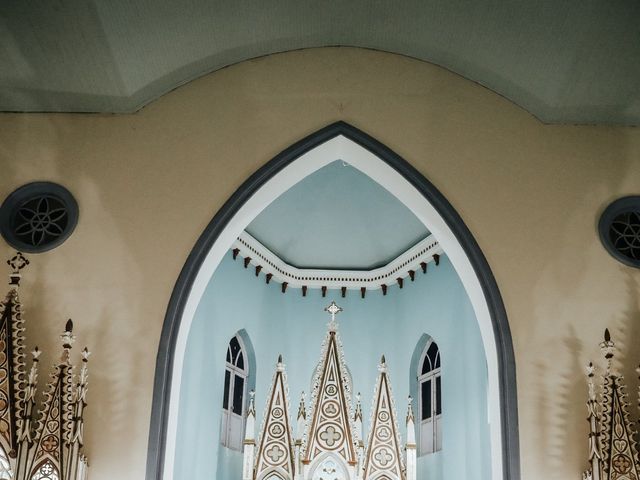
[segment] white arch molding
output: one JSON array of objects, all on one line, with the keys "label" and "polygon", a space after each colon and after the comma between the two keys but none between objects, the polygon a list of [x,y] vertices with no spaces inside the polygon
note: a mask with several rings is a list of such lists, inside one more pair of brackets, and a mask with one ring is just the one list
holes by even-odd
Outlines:
[{"label": "white arch molding", "polygon": [[[420,190],[388,162],[361,144],[368,140],[375,141],[350,125],[338,121],[295,145],[281,154],[281,160],[285,165],[275,166],[276,172],[264,171],[269,164],[252,176],[246,183],[258,183],[253,192],[242,192],[244,184],[212,221],[210,226],[218,227],[218,231],[208,234],[214,239],[209,249],[203,250],[207,243],[204,233],[191,254],[176,285],[165,320],[157,363],[147,469],[147,480],[173,480],[182,370],[188,336],[195,312],[211,276],[233,243],[249,223],[280,195],[309,175],[335,160],[343,160],[367,175],[394,195],[421,220],[439,241],[459,276],[470,299],[478,322],[488,367],[488,392],[492,480],[519,479],[517,443],[517,417],[515,393],[515,373],[510,335],[501,339],[502,352],[498,351],[495,335],[499,330],[495,323],[495,305],[490,306],[487,291],[494,287],[493,277],[480,279],[463,247],[450,226]],[[511,439],[511,459],[504,459],[505,435]],[[510,428],[515,428],[515,432],[505,432],[502,428],[503,419],[512,416]],[[499,313],[505,313],[496,288],[492,304],[498,302]],[[505,385],[504,370],[511,372],[513,385]],[[505,399],[511,400],[508,412],[504,404]],[[478,249],[471,236],[469,242]],[[505,396],[505,388],[512,390]],[[400,162],[404,161],[389,151]],[[503,353],[501,363],[498,353]]]}]

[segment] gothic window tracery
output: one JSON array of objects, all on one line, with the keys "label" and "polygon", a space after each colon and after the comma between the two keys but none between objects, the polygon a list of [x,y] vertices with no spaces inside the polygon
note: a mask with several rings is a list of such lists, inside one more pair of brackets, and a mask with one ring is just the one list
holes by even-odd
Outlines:
[{"label": "gothic window tracery", "polygon": [[246,398],[247,379],[249,375],[247,352],[239,335],[235,335],[230,341],[226,352],[224,386],[222,427],[221,436],[221,443],[228,448],[242,452],[244,430],[244,417]]},{"label": "gothic window tracery", "polygon": [[420,360],[418,381],[419,395],[419,456],[442,450],[442,409],[441,386],[441,365],[440,352],[437,343],[431,339],[426,345]]},{"label": "gothic window tracery", "polygon": [[313,480],[346,480],[347,478],[344,473],[343,469],[337,462],[333,457],[330,456],[325,459],[322,462],[316,469],[313,476]]},{"label": "gothic window tracery", "polygon": [[46,461],[39,467],[30,480],[59,480],[59,475],[57,470],[54,465],[50,461]]}]

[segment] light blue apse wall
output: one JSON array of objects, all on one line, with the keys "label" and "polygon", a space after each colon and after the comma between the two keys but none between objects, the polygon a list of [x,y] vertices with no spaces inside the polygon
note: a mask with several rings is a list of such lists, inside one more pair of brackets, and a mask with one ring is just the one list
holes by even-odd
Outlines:
[{"label": "light blue apse wall", "polygon": [[313,370],[317,364],[328,318],[323,309],[333,298],[344,310],[339,316],[339,331],[356,392],[362,392],[366,434],[377,368],[382,353],[386,356],[403,442],[406,437],[405,418],[407,397],[410,391],[412,356],[421,336],[426,333],[437,341],[442,354],[443,451],[418,458],[418,479],[436,480],[447,478],[488,479],[490,475],[489,431],[487,420],[487,380],[486,361],[476,320],[471,305],[460,281],[447,257],[443,256],[438,267],[430,262],[427,274],[417,273],[415,282],[406,281],[403,290],[393,285],[384,297],[379,290],[369,292],[363,301],[359,291],[349,291],[345,299],[336,291],[329,291],[325,299],[318,290],[310,290],[304,299],[299,289],[290,289],[283,295],[278,283],[265,284],[263,274],[256,278],[252,268],[244,269],[242,260],[233,261],[229,252],[215,272],[198,307],[189,335],[183,369],[179,415],[175,475],[177,479],[241,479],[242,455],[221,446],[219,438],[226,346],[236,332],[244,328],[253,343],[256,359],[255,379],[258,426],[261,420],[277,357],[281,352],[286,366],[290,390],[291,414],[296,415],[300,391],[309,392]]}]

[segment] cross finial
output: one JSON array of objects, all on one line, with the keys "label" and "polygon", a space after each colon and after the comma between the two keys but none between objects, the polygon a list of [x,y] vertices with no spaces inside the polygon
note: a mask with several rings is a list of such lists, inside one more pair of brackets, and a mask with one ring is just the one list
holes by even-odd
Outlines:
[{"label": "cross finial", "polygon": [[11,259],[7,260],[7,264],[11,267],[12,271],[10,275],[9,274],[10,279],[9,283],[10,285],[18,287],[20,283],[21,276],[20,271],[27,266],[30,262],[21,252],[17,252]]},{"label": "cross finial", "polygon": [[335,331],[337,327],[336,316],[339,312],[343,311],[343,309],[336,304],[333,300],[330,305],[326,307],[325,308],[324,310],[331,314],[331,320],[328,325],[330,331]]}]

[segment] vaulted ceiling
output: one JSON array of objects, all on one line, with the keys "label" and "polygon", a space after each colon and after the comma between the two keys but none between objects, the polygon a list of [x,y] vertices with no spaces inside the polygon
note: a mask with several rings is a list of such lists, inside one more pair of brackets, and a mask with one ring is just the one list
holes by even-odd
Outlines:
[{"label": "vaulted ceiling", "polygon": [[405,205],[383,187],[355,168],[341,161],[335,161],[308,176],[280,196],[252,221],[246,230],[281,259],[290,265],[302,268],[369,270],[386,264],[430,234],[425,227]]},{"label": "vaulted ceiling", "polygon": [[133,112],[172,89],[206,73],[246,59],[294,49],[333,45],[356,46],[395,52],[438,64],[500,93],[547,123],[640,124],[640,3],[636,0],[602,1],[518,1],[492,2],[419,0],[391,2],[364,0],[310,2],[297,0],[228,2],[208,0],[173,1],[143,0],[26,0],[3,3],[0,12],[0,111],[101,112]]}]

